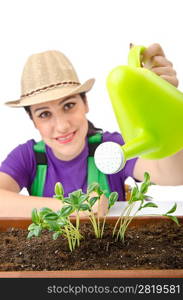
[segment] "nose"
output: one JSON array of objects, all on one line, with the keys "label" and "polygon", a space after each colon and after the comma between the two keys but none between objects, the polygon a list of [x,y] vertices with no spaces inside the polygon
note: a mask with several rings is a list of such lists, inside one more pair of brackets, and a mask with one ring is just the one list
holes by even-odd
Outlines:
[{"label": "nose", "polygon": [[60,117],[59,114],[55,119],[55,130],[58,132],[63,134],[68,132],[70,128],[70,120],[66,117],[68,116],[64,116]]}]

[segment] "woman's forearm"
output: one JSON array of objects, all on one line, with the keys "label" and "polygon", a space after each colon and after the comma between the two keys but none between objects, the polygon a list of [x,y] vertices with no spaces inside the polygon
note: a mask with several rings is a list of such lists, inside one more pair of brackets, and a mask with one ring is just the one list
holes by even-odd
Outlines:
[{"label": "woman's forearm", "polygon": [[162,178],[161,180],[163,181],[164,185],[183,185],[183,150],[181,150],[173,155],[157,161],[157,169]]},{"label": "woman's forearm", "polygon": [[133,175],[135,179],[142,181],[144,176],[144,172],[148,172],[150,174],[151,180],[154,183],[160,185],[183,185],[183,150],[182,150],[171,156],[162,159],[156,160],[150,160],[139,158],[136,162]]},{"label": "woman's forearm", "polygon": [[[55,211],[57,211],[62,208],[63,204],[60,200],[54,198],[44,197],[28,196],[19,194],[15,192],[9,191],[4,189],[0,189],[0,217],[26,217],[31,218],[31,215],[33,208],[37,208],[38,210],[44,207],[46,207],[50,208]],[[96,202],[94,206],[93,205],[93,210],[94,214],[95,214],[99,213],[100,217],[106,214],[108,205],[108,202],[106,197],[102,195],[100,201],[100,203]],[[82,211],[79,213],[80,217],[84,217],[88,216],[88,212],[86,211]],[[72,216],[75,216],[76,212],[73,212]],[[101,208],[97,208],[99,203]]]},{"label": "woman's forearm", "polygon": [[62,206],[62,202],[57,199],[53,198],[43,197],[29,196],[23,195],[3,189],[0,189],[0,217],[30,217],[31,219],[31,213],[33,208],[35,208],[39,209],[43,207],[48,207],[56,211],[60,209]]}]

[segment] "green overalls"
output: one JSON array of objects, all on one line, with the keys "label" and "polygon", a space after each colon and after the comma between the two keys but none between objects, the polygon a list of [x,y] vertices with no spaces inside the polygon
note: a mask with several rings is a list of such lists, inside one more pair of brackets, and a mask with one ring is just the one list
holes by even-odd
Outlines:
[{"label": "green overalls", "polygon": [[[98,170],[95,164],[94,159],[94,154],[95,150],[97,147],[102,141],[102,135],[98,133],[88,138],[89,151],[88,160],[88,173],[87,184],[89,185],[94,182],[98,182],[99,183],[102,190],[105,191],[105,195],[108,197],[110,193],[110,188],[108,183],[107,176]],[[47,169],[47,160],[45,148],[45,144],[42,140],[34,145],[34,150],[36,159],[37,167],[36,174],[30,190],[29,191],[30,195],[37,196],[43,196],[44,186],[46,177]]]}]

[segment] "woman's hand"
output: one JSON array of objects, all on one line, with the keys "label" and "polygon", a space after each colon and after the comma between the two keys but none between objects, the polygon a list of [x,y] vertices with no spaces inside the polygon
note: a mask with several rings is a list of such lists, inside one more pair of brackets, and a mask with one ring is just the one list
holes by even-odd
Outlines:
[{"label": "woman's hand", "polygon": [[176,87],[178,87],[178,80],[176,76],[176,72],[173,68],[173,64],[166,58],[163,50],[159,44],[155,43],[151,45],[144,51],[142,60],[143,62],[142,64],[144,68],[146,68],[152,71]]}]

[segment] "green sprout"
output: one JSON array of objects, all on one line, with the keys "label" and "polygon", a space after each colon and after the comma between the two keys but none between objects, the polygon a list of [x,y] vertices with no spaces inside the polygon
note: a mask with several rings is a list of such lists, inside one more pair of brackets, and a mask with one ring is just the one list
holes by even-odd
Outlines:
[{"label": "green sprout", "polygon": [[[32,220],[33,222],[28,228],[29,231],[28,238],[32,238],[34,236],[39,237],[43,229],[46,229],[53,232],[53,239],[57,239],[61,235],[67,238],[70,251],[74,251],[76,244],[76,240],[78,245],[80,240],[82,236],[79,231],[78,228],[73,225],[70,220],[70,216],[75,210],[74,205],[64,205],[59,211],[55,212],[48,208],[42,208],[38,213],[37,209],[33,209],[32,214]],[[64,191],[63,187],[61,183],[56,183],[55,188],[55,193],[54,197],[60,199],[63,205],[68,198],[64,198]]]},{"label": "green sprout", "polygon": [[[107,212],[104,217],[102,221],[101,220],[100,213],[101,201],[101,197],[105,195],[105,191],[102,191],[102,190],[97,182],[94,182],[88,187],[87,192],[88,197],[86,199],[87,202],[89,207],[89,219],[93,227],[96,238],[102,238],[104,233],[104,229],[106,221],[106,218],[108,214],[110,209],[118,199],[118,194],[119,193],[115,192],[110,193],[109,198],[106,197],[106,201],[108,201],[108,205]],[[98,202],[97,217],[93,210],[93,206],[96,202],[97,200]],[[91,197],[89,196],[94,193],[95,193],[95,196]]]},{"label": "green sprout", "polygon": [[[45,207],[38,211],[35,207],[32,211],[32,223],[28,228],[29,232],[27,238],[39,237],[44,229],[53,232],[52,238],[57,239],[60,235],[67,239],[69,248],[71,252],[78,246],[80,246],[80,240],[84,238],[80,232],[80,212],[86,211],[89,219],[93,228],[94,232],[96,238],[103,238],[106,220],[112,206],[114,205],[118,198],[118,192],[112,192],[106,200],[108,203],[106,214],[101,219],[100,215],[101,197],[105,195],[105,191],[102,190],[99,184],[94,182],[88,186],[86,194],[80,189],[68,194],[68,197],[64,197],[64,189],[61,183],[57,181],[54,191],[55,193],[53,197],[61,201],[62,205],[61,209],[56,212],[49,208]],[[158,206],[154,203],[145,200],[152,198],[146,194],[150,185],[152,185],[149,174],[145,171],[144,176],[144,180],[139,188],[137,184],[135,186],[132,190],[130,198],[127,202],[126,206],[117,220],[113,229],[112,236],[121,241],[124,242],[126,231],[131,222],[138,212],[145,208],[150,207],[157,208]],[[177,217],[172,215],[176,210],[177,206],[175,203],[174,206],[164,214],[161,215],[173,220],[178,226],[179,224]],[[71,221],[71,217],[74,213],[76,217],[75,227]],[[98,201],[97,214],[94,210],[94,204]],[[139,204],[136,209],[137,203]],[[131,212],[135,209],[134,213]]]},{"label": "green sprout", "polygon": [[[79,216],[80,211],[85,211],[89,209],[88,205],[85,203],[86,199],[86,195],[83,193],[81,189],[80,189],[73,192],[68,195],[69,197],[64,198],[63,202],[66,204],[68,204],[64,207],[70,208],[71,211],[76,213],[76,228],[79,232],[80,220],[80,214]],[[80,244],[80,238],[77,238],[76,240],[78,247]]]},{"label": "green sprout", "polygon": [[[127,228],[139,211],[145,208],[150,207],[156,208],[158,207],[155,203],[151,202],[145,202],[146,199],[150,199],[152,197],[150,197],[146,194],[150,185],[152,185],[149,174],[146,171],[144,174],[144,180],[140,188],[139,188],[136,183],[135,187],[132,190],[130,199],[128,201],[126,206],[122,212],[119,218],[118,218],[113,230],[113,238],[116,234],[116,240],[120,239],[124,242],[125,235]],[[163,215],[171,219],[177,224],[178,224],[178,218],[169,214],[173,213],[176,209],[176,205],[174,205],[173,208]],[[132,215],[132,211],[135,207],[137,202],[139,202],[139,205],[135,212]]]}]

